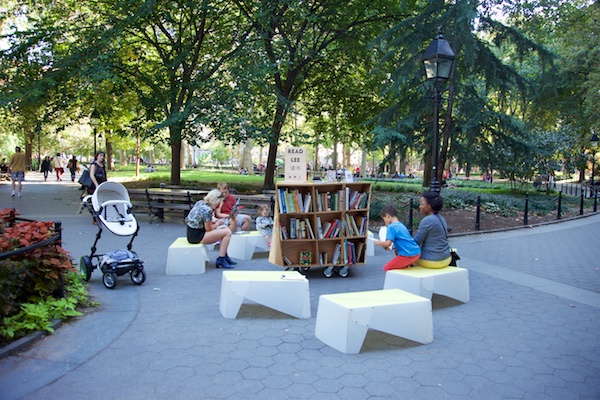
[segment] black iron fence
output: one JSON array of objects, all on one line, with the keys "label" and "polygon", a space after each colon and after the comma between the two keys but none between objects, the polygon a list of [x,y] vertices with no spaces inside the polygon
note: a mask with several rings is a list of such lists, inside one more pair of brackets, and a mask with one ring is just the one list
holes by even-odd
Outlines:
[{"label": "black iron fence", "polygon": [[[577,215],[581,216],[588,212],[596,213],[598,209],[598,197],[599,195],[597,190],[583,190],[580,184],[580,188],[576,196],[579,200],[578,205]],[[561,190],[557,196],[551,197],[543,202],[555,204],[554,212],[554,220],[561,220],[564,216],[565,208],[563,202],[564,195]],[[481,196],[477,196],[475,207],[474,231],[480,231],[482,228],[482,216],[483,210]],[[526,226],[530,224],[530,206],[532,202],[528,194],[525,194],[522,211],[522,226]],[[411,198],[408,206],[407,225],[412,235],[414,224],[415,200]],[[573,216],[573,211],[570,206],[567,211]],[[548,204],[544,204],[544,208],[548,208]],[[539,202],[537,208],[541,208]]]}]

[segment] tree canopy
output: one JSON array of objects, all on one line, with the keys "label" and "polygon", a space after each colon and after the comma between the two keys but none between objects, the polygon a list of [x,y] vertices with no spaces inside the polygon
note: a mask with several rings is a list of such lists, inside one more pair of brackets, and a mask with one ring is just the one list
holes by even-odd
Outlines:
[{"label": "tree canopy", "polygon": [[[444,88],[441,112],[440,167],[451,162],[498,171],[514,179],[529,179],[533,173],[573,165],[585,170],[585,153],[592,130],[598,130],[600,81],[598,35],[600,7],[597,2],[580,0],[474,1],[320,0],[174,0],[90,1],[44,0],[33,2],[6,2],[1,10],[0,108],[5,116],[0,128],[5,132],[17,132],[31,156],[35,136],[50,139],[71,123],[86,123],[94,110],[101,115],[101,129],[107,145],[122,146],[140,136],[144,143],[166,142],[171,148],[171,181],[179,184],[183,144],[216,139],[231,145],[249,140],[269,147],[264,188],[273,188],[277,155],[281,142],[328,146],[343,142],[348,148],[383,149],[388,164],[418,153],[425,162],[426,182],[430,179],[432,138],[432,85],[423,78],[420,56],[440,28],[458,56],[454,71]],[[289,122],[305,121],[301,128]]]}]

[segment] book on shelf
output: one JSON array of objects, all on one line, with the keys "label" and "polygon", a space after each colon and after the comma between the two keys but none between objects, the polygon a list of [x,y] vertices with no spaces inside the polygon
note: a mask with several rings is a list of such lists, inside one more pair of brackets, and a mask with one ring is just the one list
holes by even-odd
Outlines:
[{"label": "book on shelf", "polygon": [[302,206],[300,194],[298,189],[295,189],[293,192],[293,196],[292,196],[294,204],[294,208],[295,212],[302,212],[303,208]]},{"label": "book on shelf", "polygon": [[316,227],[318,240],[323,238],[323,227],[321,222],[321,218],[318,216],[316,218],[316,222],[317,226]]},{"label": "book on shelf", "polygon": [[293,265],[293,264],[289,258],[284,255],[283,258],[283,259],[285,263],[285,264],[289,265]]},{"label": "book on shelf", "polygon": [[321,255],[322,253],[322,257],[323,263],[321,264],[325,264],[324,265],[328,263],[329,261],[328,257],[328,253],[326,252],[322,252]]},{"label": "book on shelf", "polygon": [[299,260],[299,264],[302,265],[308,265],[312,264],[312,255],[311,251],[300,251]]},{"label": "book on shelf", "polygon": [[342,210],[344,207],[344,191],[340,189],[337,193],[337,206],[336,210]]},{"label": "book on shelf", "polygon": [[290,192],[286,190],[287,199],[287,203],[288,213],[294,213],[296,212],[294,203],[293,192]]},{"label": "book on shelf", "polygon": [[352,192],[350,188],[351,187],[346,187],[345,190],[345,198],[344,196],[345,204],[345,210],[348,210],[349,208],[351,192]]},{"label": "book on shelf", "polygon": [[331,261],[334,264],[338,264],[340,259],[341,247],[340,243],[336,243]]},{"label": "book on shelf", "polygon": [[360,242],[356,243],[356,262],[360,262],[361,259],[362,261],[362,255],[365,245],[365,243],[363,242]]},{"label": "book on shelf", "polygon": [[306,221],[304,220],[299,220],[299,224],[298,222],[299,228],[299,233],[298,238],[306,239],[307,237],[307,232]]},{"label": "book on shelf", "polygon": [[280,238],[283,240],[287,240],[289,237],[288,232],[284,224],[282,223],[280,223]]},{"label": "book on shelf", "polygon": [[284,189],[278,189],[278,200],[279,210],[281,214],[283,214],[287,212],[285,196],[285,192]]},{"label": "book on shelf", "polygon": [[312,197],[311,193],[307,193],[304,202],[304,212],[307,213],[312,211]]},{"label": "book on shelf", "polygon": [[366,235],[367,219],[368,218],[366,215],[362,217],[362,220],[359,233],[360,233],[360,236],[362,236]]},{"label": "book on shelf", "polygon": [[296,222],[296,218],[290,218],[289,223],[289,235],[290,239],[296,239],[298,238],[297,233]]},{"label": "book on shelf", "polygon": [[331,228],[332,225],[332,221],[328,221],[323,225],[322,234],[322,238],[326,238],[328,237],[327,234]]},{"label": "book on shelf", "polygon": [[314,239],[315,239],[315,237],[312,225],[309,218],[305,218],[304,220],[306,227],[307,233],[309,238]]},{"label": "book on shelf", "polygon": [[338,219],[334,219],[336,220],[328,221],[328,223],[329,225],[326,232],[324,234],[324,238],[331,238],[336,236],[334,234],[336,229],[338,227],[339,221]]}]

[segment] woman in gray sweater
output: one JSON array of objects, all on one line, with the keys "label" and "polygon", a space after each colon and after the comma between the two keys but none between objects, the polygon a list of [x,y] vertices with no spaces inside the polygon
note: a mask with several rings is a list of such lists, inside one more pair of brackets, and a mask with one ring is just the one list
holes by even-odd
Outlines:
[{"label": "woman in gray sweater", "polygon": [[447,266],[451,263],[450,246],[448,240],[448,229],[446,221],[439,213],[443,206],[443,198],[439,193],[430,191],[422,194],[420,198],[420,211],[424,216],[419,225],[415,240],[419,245],[421,249],[421,258],[414,264],[426,268],[442,268]]}]

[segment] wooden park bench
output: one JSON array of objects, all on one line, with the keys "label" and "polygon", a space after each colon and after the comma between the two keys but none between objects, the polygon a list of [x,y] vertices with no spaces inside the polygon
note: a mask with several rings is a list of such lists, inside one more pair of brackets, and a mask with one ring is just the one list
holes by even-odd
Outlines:
[{"label": "wooden park bench", "polygon": [[129,189],[131,202],[135,207],[140,208],[148,209],[148,214],[151,215],[150,224],[156,216],[162,221],[164,221],[165,211],[170,211],[183,212],[184,217],[187,215],[197,200],[203,197],[208,192],[204,191],[182,190],[172,189],[146,188],[148,189]]}]

